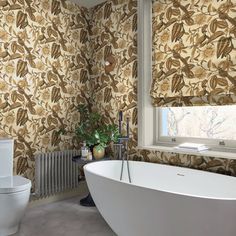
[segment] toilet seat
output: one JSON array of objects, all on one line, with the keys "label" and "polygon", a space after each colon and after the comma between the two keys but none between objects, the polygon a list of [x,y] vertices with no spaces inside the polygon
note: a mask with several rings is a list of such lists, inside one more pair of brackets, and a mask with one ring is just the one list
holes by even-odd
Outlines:
[{"label": "toilet seat", "polygon": [[31,188],[31,181],[21,176],[8,176],[6,177],[0,177],[0,194],[3,194],[14,193],[27,190]]}]

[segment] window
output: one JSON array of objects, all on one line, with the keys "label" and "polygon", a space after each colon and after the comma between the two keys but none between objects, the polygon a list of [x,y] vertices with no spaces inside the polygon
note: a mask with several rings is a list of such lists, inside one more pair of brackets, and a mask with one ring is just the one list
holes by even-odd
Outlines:
[{"label": "window", "polygon": [[[165,150],[169,151],[174,150],[172,147],[187,141],[190,142],[203,143],[211,147],[217,151],[223,151],[232,153],[233,157],[236,158],[235,154],[236,142],[236,105],[226,106],[178,107],[160,108],[152,107],[150,96],[149,96],[152,73],[152,16],[152,0],[140,0],[138,3],[138,17],[139,21],[138,26],[138,62],[139,66],[138,101],[138,146],[141,148],[147,148],[164,151]],[[221,154],[214,152],[214,155],[218,155],[220,157],[228,158],[230,155]],[[205,155],[211,156],[211,153]]]},{"label": "window", "polygon": [[213,146],[219,146],[219,145],[228,147],[235,146],[236,142],[236,104],[231,106],[206,106],[184,107],[157,108],[157,116],[156,122],[158,123],[157,128],[156,137],[158,143],[163,142],[167,142],[178,143],[187,141],[207,144]]}]

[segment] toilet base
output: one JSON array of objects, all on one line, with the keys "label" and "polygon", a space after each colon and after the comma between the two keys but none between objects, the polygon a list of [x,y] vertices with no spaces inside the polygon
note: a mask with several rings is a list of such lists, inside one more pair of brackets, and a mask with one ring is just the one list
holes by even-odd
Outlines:
[{"label": "toilet base", "polygon": [[5,194],[0,194],[0,236],[7,236],[15,233],[18,231],[19,225],[21,221],[22,220],[27,206],[29,201],[30,192],[30,188],[26,189],[28,190],[13,193]]},{"label": "toilet base", "polygon": [[0,228],[0,236],[6,236],[11,235],[17,233],[18,229],[19,229],[19,225],[17,225],[15,226],[7,229],[1,230]]}]

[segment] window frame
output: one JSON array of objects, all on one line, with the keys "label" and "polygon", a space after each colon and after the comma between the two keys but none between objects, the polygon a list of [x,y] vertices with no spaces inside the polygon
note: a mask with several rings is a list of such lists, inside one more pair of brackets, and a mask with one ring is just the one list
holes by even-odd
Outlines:
[{"label": "window frame", "polygon": [[[153,150],[163,150],[162,146],[167,150],[185,141],[189,141],[189,138],[182,139],[176,136],[176,141],[172,142],[170,138],[165,140],[166,139],[158,139],[156,135],[158,131],[158,113],[156,112],[156,108],[152,106],[151,98],[149,94],[152,77],[152,0],[139,0],[138,3],[138,148],[142,149],[146,148],[150,148]],[[219,153],[227,152],[236,153],[236,142],[232,141],[227,141],[227,145],[219,145],[209,144],[210,148],[211,148]],[[221,139],[216,141],[222,141]]]}]

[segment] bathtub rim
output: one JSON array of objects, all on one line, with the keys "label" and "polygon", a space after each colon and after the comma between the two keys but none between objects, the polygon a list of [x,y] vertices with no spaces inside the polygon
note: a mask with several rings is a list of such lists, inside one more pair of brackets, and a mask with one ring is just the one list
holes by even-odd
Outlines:
[{"label": "bathtub rim", "polygon": [[[118,180],[99,174],[93,171],[89,170],[89,167],[98,164],[109,162],[121,162],[121,160],[104,160],[96,162],[88,163],[83,167],[83,168],[86,174],[86,171],[90,173],[109,180],[112,181],[132,186],[143,189],[148,189],[170,194],[195,198],[212,200],[225,201],[235,201],[236,197],[234,198],[230,197],[226,198],[221,197],[214,197],[198,195],[194,194],[190,194],[172,191],[158,189],[150,187],[141,186],[136,184]],[[156,164],[160,166],[164,166],[170,168],[177,168],[190,170],[194,172],[201,172],[206,173],[212,175],[217,175],[223,176],[227,178],[236,178],[236,177],[213,172],[195,169],[190,168],[186,167],[175,166],[173,165],[163,164],[150,162],[138,161],[134,161],[130,160],[129,162],[140,163],[144,163],[148,165],[152,165]]]}]

